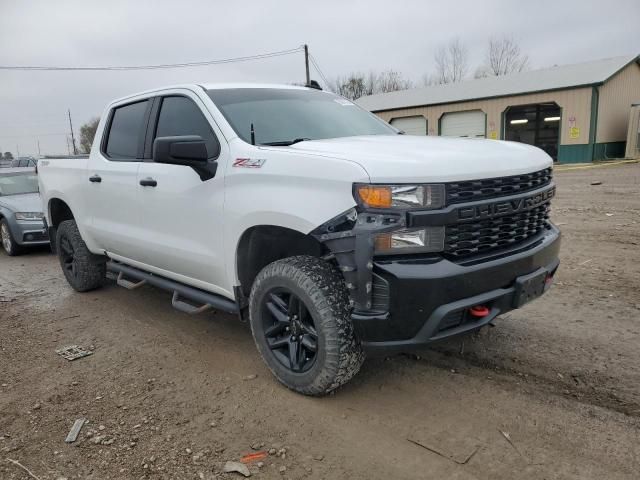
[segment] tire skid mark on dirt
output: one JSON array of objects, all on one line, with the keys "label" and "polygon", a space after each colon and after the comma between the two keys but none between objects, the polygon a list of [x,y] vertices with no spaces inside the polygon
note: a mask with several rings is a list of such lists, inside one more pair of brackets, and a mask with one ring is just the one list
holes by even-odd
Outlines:
[{"label": "tire skid mark on dirt", "polygon": [[486,376],[487,371],[509,383],[521,382],[528,387],[537,389],[542,393],[552,394],[558,396],[569,397],[573,400],[587,405],[599,407],[623,414],[637,419],[637,424],[640,429],[640,404],[636,402],[630,402],[621,398],[615,393],[604,388],[599,385],[610,383],[611,379],[607,377],[592,376],[588,383],[565,382],[560,379],[556,380],[552,377],[529,372],[525,373],[517,369],[507,367],[500,363],[477,355],[472,353],[463,355],[457,354],[447,349],[435,348],[430,351],[422,351],[421,353],[428,364],[446,370],[468,368],[468,374],[475,376]]}]

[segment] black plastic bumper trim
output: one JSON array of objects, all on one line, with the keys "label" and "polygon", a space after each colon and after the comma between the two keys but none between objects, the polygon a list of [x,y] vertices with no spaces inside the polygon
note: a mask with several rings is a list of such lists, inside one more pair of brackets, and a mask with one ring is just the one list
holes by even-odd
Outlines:
[{"label": "black plastic bumper trim", "polygon": [[[380,350],[386,352],[407,350],[429,344],[435,341],[473,331],[489,323],[501,313],[505,313],[512,309],[507,307],[514,293],[515,289],[511,287],[506,289],[499,289],[438,307],[427,320],[422,328],[415,337],[407,340],[384,341],[378,342],[363,342],[363,347],[369,352]],[[469,308],[473,306],[487,303],[492,303],[490,314],[474,322],[468,322],[453,328],[438,332],[438,328],[442,320],[451,313]]]},{"label": "black plastic bumper trim", "polygon": [[[526,251],[484,263],[465,267],[445,260],[429,264],[417,260],[413,262],[394,260],[376,264],[379,273],[386,278],[390,285],[391,297],[389,313],[368,315],[364,312],[351,315],[355,330],[365,349],[370,352],[407,351],[434,341],[472,331],[490,322],[496,317],[518,307],[518,281],[528,278],[535,272],[546,272],[553,275],[559,266],[558,254],[560,243],[560,232],[552,227],[538,245]],[[466,312],[471,306],[486,305],[491,309],[488,316],[474,320]],[[456,312],[464,314],[464,321],[451,327],[448,316]]]}]

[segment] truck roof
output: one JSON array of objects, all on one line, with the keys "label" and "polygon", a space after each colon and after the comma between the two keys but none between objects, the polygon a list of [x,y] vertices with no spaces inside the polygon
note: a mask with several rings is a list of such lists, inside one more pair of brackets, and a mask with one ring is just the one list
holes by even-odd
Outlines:
[{"label": "truck roof", "polygon": [[294,85],[278,84],[256,83],[206,83],[204,84],[199,84],[199,86],[208,90],[211,89],[222,89],[255,88],[263,88],[286,89],[296,89],[300,90],[309,89],[309,87],[303,86]]},{"label": "truck roof", "polygon": [[176,89],[180,88],[195,89],[201,88],[206,90],[219,89],[259,88],[286,89],[306,90],[311,88],[304,86],[282,84],[253,83],[242,83],[195,83],[170,85],[151,89],[127,95],[123,97],[114,100],[110,103],[117,103],[130,98],[149,94],[161,92],[165,90]]}]

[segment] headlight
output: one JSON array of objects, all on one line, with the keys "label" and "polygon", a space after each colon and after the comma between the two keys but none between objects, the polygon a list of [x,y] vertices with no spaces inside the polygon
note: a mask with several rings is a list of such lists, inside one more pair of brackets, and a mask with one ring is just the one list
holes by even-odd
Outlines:
[{"label": "headlight", "polygon": [[445,190],[443,184],[405,185],[384,185],[356,184],[355,189],[356,201],[364,207],[390,209],[390,208],[409,209],[435,209],[443,207],[445,203]]},{"label": "headlight", "polygon": [[43,213],[41,212],[16,212],[15,215],[16,220],[29,221],[42,220],[43,218]]},{"label": "headlight", "polygon": [[391,254],[438,252],[444,250],[444,238],[445,234],[444,227],[426,227],[428,228],[410,229],[404,229],[378,234],[375,238],[375,253],[380,255]]}]

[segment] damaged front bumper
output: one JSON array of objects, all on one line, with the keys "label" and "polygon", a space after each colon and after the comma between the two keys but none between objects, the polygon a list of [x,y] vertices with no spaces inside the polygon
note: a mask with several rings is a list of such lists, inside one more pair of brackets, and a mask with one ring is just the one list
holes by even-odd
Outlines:
[{"label": "damaged front bumper", "polygon": [[[374,262],[373,272],[381,279],[378,295],[385,290],[388,296],[388,311],[381,313],[354,312],[352,316],[355,331],[367,351],[406,351],[445,338],[469,332],[484,326],[499,315],[519,307],[548,290],[559,263],[560,232],[553,226],[534,246],[511,255],[473,265],[461,265],[442,258],[387,259]],[[471,309],[478,306],[486,307],[484,315],[479,315]]]},{"label": "damaged front bumper", "polygon": [[[524,240],[511,242],[503,248],[484,255],[478,254],[456,259],[448,253],[383,256],[375,256],[375,236],[383,232],[424,225],[441,225],[456,226],[484,220],[457,220],[472,206],[485,216],[487,205],[501,207],[504,202],[491,199],[460,205],[454,205],[439,211],[414,213],[349,211],[316,229],[312,234],[330,250],[343,274],[350,296],[354,329],[366,350],[372,352],[407,351],[431,342],[477,329],[503,314],[544,293],[549,287],[559,264],[560,231],[545,219],[545,228]],[[506,198],[512,203],[521,199],[529,201],[520,208],[527,215],[535,215],[541,204],[547,205],[541,215],[548,219],[548,202],[553,194],[553,184],[540,190]],[[489,220],[508,218],[503,212],[496,212]],[[533,219],[517,220],[518,228]]]}]

